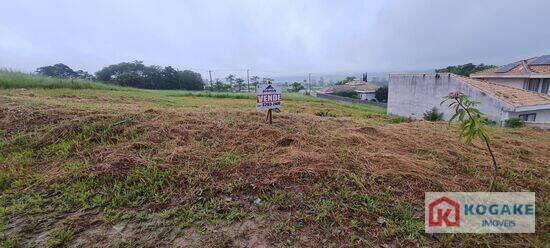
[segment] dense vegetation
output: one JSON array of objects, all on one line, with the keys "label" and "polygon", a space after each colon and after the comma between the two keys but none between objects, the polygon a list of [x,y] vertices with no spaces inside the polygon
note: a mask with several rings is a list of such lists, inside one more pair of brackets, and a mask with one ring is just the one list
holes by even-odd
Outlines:
[{"label": "dense vegetation", "polygon": [[375,93],[375,98],[380,102],[387,102],[388,98],[388,86],[385,86],[378,88]]},{"label": "dense vegetation", "polygon": [[0,70],[0,89],[21,88],[45,88],[49,89],[60,88],[83,89],[102,89],[119,90],[123,88],[102,83],[79,79],[57,78],[22,73],[20,72],[4,70]]},{"label": "dense vegetation", "polygon": [[159,66],[145,66],[142,61],[135,61],[133,62],[125,62],[108,66],[95,73],[98,80],[123,86],[127,86],[148,89],[173,89],[196,90],[202,90],[204,87],[204,83],[200,74],[189,70],[179,71],[169,66],[163,68]]},{"label": "dense vegetation", "polygon": [[434,70],[438,73],[445,73],[445,72],[457,74],[457,75],[468,76],[471,74],[491,68],[496,67],[493,65],[489,65],[481,64],[477,65],[470,63],[465,64],[453,66],[449,66],[445,68]]},{"label": "dense vegetation", "polygon": [[147,66],[141,61],[136,61],[132,62],[125,62],[107,66],[95,73],[95,76],[90,74],[86,71],[80,70],[75,71],[65,64],[60,63],[53,65],[40,67],[35,71],[38,75],[62,79],[79,79],[93,81],[100,81],[112,84],[131,87],[147,89],[169,89],[192,90],[204,90],[204,83],[201,74],[188,70],[179,71],[170,66],[164,67],[153,65]]},{"label": "dense vegetation", "polygon": [[344,97],[353,98],[359,99],[359,96],[357,92],[353,90],[349,90],[351,91],[342,91],[336,92],[333,94]]}]

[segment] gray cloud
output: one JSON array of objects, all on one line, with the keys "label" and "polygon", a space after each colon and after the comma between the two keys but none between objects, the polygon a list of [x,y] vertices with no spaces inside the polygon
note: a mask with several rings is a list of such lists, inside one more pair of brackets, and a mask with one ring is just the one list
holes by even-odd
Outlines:
[{"label": "gray cloud", "polygon": [[28,71],[32,71],[39,66],[62,62],[76,69],[83,69],[93,72],[106,65],[123,61],[142,60],[147,64],[173,65],[181,69],[191,68],[204,74],[207,69],[217,70],[219,74],[233,72],[242,74],[247,67],[257,74],[266,75],[284,75],[310,72],[325,73],[360,71],[383,71],[418,70],[468,62],[501,64],[517,59],[549,53],[550,31],[547,27],[550,22],[550,1],[359,1],[298,1],[294,0],[264,1],[188,1],[168,0],[164,1],[114,0],[86,1],[62,0],[56,1],[7,0],[0,3],[4,12],[0,17],[0,66]]}]

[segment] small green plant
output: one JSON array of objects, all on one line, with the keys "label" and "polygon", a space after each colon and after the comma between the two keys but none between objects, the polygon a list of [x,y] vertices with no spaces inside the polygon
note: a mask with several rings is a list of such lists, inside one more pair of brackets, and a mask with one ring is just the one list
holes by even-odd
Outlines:
[{"label": "small green plant", "polygon": [[524,121],[522,119],[518,118],[510,118],[505,121],[505,127],[510,128],[517,128],[524,127],[525,125]]},{"label": "small green plant", "polygon": [[401,116],[393,116],[392,118],[391,116],[390,123],[395,124],[397,124],[406,122],[410,122],[413,121],[409,118]]},{"label": "small green plant", "polygon": [[11,236],[3,235],[5,236],[0,236],[0,247],[12,248],[13,247],[21,247],[20,243],[19,238],[18,236]]},{"label": "small green plant", "polygon": [[315,113],[316,116],[325,117],[337,117],[337,115],[333,113],[332,113],[329,111],[319,111]]},{"label": "small green plant", "polygon": [[233,166],[238,165],[241,161],[241,157],[234,153],[229,152],[225,152],[217,161],[208,165],[209,168],[212,169],[224,168]]},{"label": "small green plant", "polygon": [[75,232],[75,231],[68,227],[63,226],[61,229],[55,231],[50,234],[51,239],[48,242],[47,246],[50,247],[64,247],[68,246],[68,243],[73,239]]},{"label": "small green plant", "polygon": [[449,123],[456,119],[459,123],[460,137],[464,137],[467,145],[471,145],[472,142],[476,137],[484,141],[493,163],[493,176],[489,188],[489,192],[493,191],[498,171],[498,166],[490,144],[491,144],[486,126],[485,117],[476,107],[478,103],[469,99],[469,97],[458,91],[454,92],[450,92],[448,96],[444,97],[444,100],[440,103],[442,104],[448,101],[452,101],[448,106],[455,111],[455,114],[450,118]]},{"label": "small green plant", "polygon": [[443,118],[444,114],[439,112],[437,108],[435,107],[432,108],[432,109],[428,111],[423,114],[423,119],[429,121],[439,121],[443,120]]}]

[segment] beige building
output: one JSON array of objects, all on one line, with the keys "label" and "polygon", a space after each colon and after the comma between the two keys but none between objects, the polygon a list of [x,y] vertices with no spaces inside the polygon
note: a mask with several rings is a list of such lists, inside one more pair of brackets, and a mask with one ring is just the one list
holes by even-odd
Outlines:
[{"label": "beige building", "polygon": [[506,65],[485,70],[471,75],[470,77],[473,78],[489,82],[527,90],[548,95],[550,86],[550,55],[544,55],[514,62]]},{"label": "beige building", "polygon": [[451,110],[440,105],[441,100],[451,91],[460,91],[469,96],[475,101],[480,103],[479,108],[491,120],[502,126],[506,120],[512,118],[519,118],[525,121],[527,125],[550,129],[550,97],[549,93],[550,81],[550,55],[546,55],[519,61],[506,65],[490,69],[474,74],[469,77],[464,77],[447,73],[427,74],[398,74],[390,75],[388,103],[388,113],[420,119],[424,113],[434,107],[440,108],[443,112],[445,119],[449,119],[453,114]]}]

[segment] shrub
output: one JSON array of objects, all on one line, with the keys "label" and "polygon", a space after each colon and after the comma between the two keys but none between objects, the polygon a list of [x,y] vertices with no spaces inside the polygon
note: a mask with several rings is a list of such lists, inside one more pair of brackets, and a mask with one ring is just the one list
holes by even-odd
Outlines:
[{"label": "shrub", "polygon": [[337,92],[333,94],[344,97],[352,98],[356,98],[358,99],[359,97],[357,93],[358,92],[352,91],[340,91],[342,92]]},{"label": "shrub", "polygon": [[406,122],[410,122],[413,121],[409,118],[401,116],[394,116],[390,119],[390,123],[395,124]]},{"label": "shrub", "polygon": [[510,128],[517,128],[524,127],[525,125],[524,121],[522,119],[518,118],[512,118],[505,120],[505,127]]},{"label": "shrub", "polygon": [[432,109],[428,111],[423,114],[423,119],[429,121],[439,121],[443,120],[443,118],[444,114],[439,112],[437,108],[435,107],[432,108]]}]

